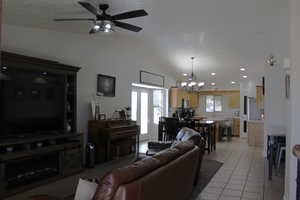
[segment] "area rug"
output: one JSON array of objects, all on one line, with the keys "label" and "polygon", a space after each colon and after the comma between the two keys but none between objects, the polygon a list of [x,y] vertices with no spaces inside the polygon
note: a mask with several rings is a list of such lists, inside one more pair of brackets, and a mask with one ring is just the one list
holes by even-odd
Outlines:
[{"label": "area rug", "polygon": [[192,200],[196,200],[199,195],[206,186],[217,172],[223,164],[223,163],[213,160],[203,159],[200,173],[199,177],[198,184],[194,189],[191,199]]}]

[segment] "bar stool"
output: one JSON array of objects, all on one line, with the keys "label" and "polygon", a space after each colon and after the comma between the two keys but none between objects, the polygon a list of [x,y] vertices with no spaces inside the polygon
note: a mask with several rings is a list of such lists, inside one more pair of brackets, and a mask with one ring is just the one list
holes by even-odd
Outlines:
[{"label": "bar stool", "polygon": [[283,153],[284,152],[286,151],[286,147],[284,146],[285,147],[281,147],[279,153],[277,163],[277,169],[281,168],[280,167],[280,164],[282,159]]}]

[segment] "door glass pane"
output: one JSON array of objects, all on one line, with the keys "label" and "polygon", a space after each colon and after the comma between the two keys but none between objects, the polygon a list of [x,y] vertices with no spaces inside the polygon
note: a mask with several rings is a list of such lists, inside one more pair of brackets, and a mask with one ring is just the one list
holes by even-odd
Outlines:
[{"label": "door glass pane", "polygon": [[153,112],[154,116],[153,120],[154,124],[159,124],[159,119],[162,115],[163,117],[163,114],[162,107],[154,107],[154,114]]},{"label": "door glass pane", "polygon": [[206,112],[214,112],[214,96],[209,95],[207,96],[206,97]]},{"label": "door glass pane", "polygon": [[162,91],[160,90],[154,90],[153,93],[153,102],[154,106],[162,106]]},{"label": "door glass pane", "polygon": [[154,124],[158,124],[159,123],[159,119],[162,115],[163,117],[163,94],[161,90],[154,90],[153,93],[153,120]]},{"label": "door glass pane", "polygon": [[137,121],[137,99],[138,101],[137,97],[138,99],[137,95],[138,95],[136,91],[132,91],[131,98],[131,120],[136,121]]},{"label": "door glass pane", "polygon": [[148,93],[144,92],[141,92],[141,134],[147,134],[148,132]]},{"label": "door glass pane", "polygon": [[220,96],[215,96],[214,100],[215,98],[215,112],[222,112],[222,97]]}]

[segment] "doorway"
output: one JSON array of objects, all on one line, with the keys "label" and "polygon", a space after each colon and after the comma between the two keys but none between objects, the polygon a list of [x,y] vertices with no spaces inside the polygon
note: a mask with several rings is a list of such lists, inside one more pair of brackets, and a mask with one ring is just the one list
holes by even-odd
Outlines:
[{"label": "doorway", "polygon": [[167,105],[168,97],[168,90],[163,88],[155,87],[147,85],[137,84],[132,84],[131,99],[131,119],[137,122],[138,125],[140,125],[140,141],[157,140],[158,136],[158,125],[160,117],[167,116],[168,110],[168,103]]}]

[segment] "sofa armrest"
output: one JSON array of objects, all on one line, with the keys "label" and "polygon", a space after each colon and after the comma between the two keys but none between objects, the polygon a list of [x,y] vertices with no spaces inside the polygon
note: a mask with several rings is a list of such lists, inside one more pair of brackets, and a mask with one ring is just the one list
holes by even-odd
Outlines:
[{"label": "sofa armrest", "polygon": [[172,143],[171,141],[167,141],[165,142],[148,142],[148,149],[163,150],[171,147]]},{"label": "sofa armrest", "polygon": [[56,197],[55,197],[47,195],[34,195],[36,196],[32,196],[28,199],[33,200],[64,200]]}]

